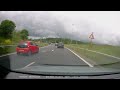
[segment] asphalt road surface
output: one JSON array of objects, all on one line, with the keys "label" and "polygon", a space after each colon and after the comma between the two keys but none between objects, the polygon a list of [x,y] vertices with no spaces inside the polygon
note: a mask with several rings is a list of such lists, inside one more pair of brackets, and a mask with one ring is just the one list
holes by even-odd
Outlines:
[{"label": "asphalt road surface", "polygon": [[12,54],[7,56],[1,57],[0,56],[0,60],[4,60],[9,59],[10,61],[11,70],[12,69],[18,69],[27,67],[32,66],[36,66],[37,64],[37,66],[42,64],[57,65],[77,65],[90,67],[88,65],[75,55],[67,49],[65,48],[58,48],[54,45],[48,45],[50,46],[46,46],[42,48],[41,47],[39,53],[31,55],[31,56],[22,55]]}]

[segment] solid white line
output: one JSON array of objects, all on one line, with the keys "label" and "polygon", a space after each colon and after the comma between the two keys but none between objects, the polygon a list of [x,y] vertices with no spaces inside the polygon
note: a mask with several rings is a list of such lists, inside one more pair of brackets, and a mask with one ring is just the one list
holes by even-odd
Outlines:
[{"label": "solid white line", "polygon": [[24,69],[35,63],[36,62],[33,62],[29,64],[23,68],[21,69]]},{"label": "solid white line", "polygon": [[95,67],[89,63],[78,55],[74,52],[68,48],[66,47],[64,47],[70,51],[80,59],[85,62],[85,63],[89,65],[89,67]]},{"label": "solid white line", "polygon": [[0,56],[1,57],[8,56],[9,55],[16,54],[16,52],[12,53],[11,53]]},{"label": "solid white line", "polygon": [[114,56],[107,54],[95,51],[87,49],[81,48],[79,49],[82,49],[92,52],[100,54],[111,57],[118,59],[120,59],[119,57]]}]

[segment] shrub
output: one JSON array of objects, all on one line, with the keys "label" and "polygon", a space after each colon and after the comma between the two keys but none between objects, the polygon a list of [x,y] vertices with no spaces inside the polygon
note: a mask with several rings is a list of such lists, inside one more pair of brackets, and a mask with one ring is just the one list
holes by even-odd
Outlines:
[{"label": "shrub", "polygon": [[4,41],[4,44],[7,45],[12,44],[12,41],[9,39],[8,39]]}]

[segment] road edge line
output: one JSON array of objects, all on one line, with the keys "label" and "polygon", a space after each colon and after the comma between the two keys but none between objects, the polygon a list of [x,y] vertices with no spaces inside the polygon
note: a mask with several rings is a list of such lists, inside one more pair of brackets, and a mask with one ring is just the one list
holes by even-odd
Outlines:
[{"label": "road edge line", "polygon": [[75,55],[80,59],[86,63],[88,65],[90,66],[88,67],[95,67],[89,63],[77,54],[73,51],[70,49],[66,47],[65,48],[67,49]]},{"label": "road edge line", "polygon": [[16,52],[12,53],[11,53],[0,56],[1,57],[7,56],[12,54],[16,54]]}]

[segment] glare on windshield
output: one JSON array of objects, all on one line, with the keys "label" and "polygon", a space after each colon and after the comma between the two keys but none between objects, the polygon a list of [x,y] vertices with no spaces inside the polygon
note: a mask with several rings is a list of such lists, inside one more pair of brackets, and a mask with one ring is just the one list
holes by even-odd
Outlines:
[{"label": "glare on windshield", "polygon": [[[70,72],[74,73],[77,72],[81,72],[83,71],[87,73],[89,70],[94,72],[102,72],[103,70],[107,71],[119,70],[120,68],[120,31],[119,33],[120,27],[120,12],[118,11],[109,11],[105,12],[101,11],[33,11],[0,11],[0,65],[4,66],[3,62],[7,62],[5,61],[9,60],[10,64],[9,68],[12,70],[34,71],[39,72],[37,71],[56,72]],[[7,67],[6,65],[5,63],[5,67]]]}]

